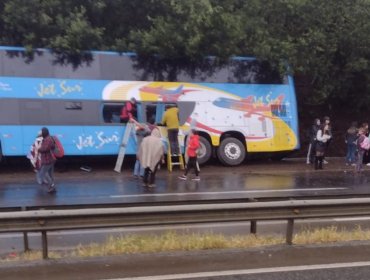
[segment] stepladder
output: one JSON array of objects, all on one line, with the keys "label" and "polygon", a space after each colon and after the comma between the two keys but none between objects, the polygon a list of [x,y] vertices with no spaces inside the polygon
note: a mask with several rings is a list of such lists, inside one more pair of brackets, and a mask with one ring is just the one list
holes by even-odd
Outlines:
[{"label": "stepladder", "polygon": [[[168,149],[167,150],[167,167],[170,172],[172,172],[173,168],[173,166],[179,166],[181,170],[183,170],[185,169],[184,158],[182,152],[181,154],[181,149],[179,146],[179,151],[173,152],[175,151],[171,151],[171,146],[169,140],[167,142]],[[179,140],[178,142],[180,142]]]},{"label": "stepladder", "polygon": [[121,172],[122,168],[123,161],[125,156],[128,143],[130,139],[132,136],[136,144],[137,143],[136,134],[136,126],[135,122],[128,122],[124,133],[122,139],[119,149],[119,150],[116,163],[114,170],[115,171],[119,173]]}]

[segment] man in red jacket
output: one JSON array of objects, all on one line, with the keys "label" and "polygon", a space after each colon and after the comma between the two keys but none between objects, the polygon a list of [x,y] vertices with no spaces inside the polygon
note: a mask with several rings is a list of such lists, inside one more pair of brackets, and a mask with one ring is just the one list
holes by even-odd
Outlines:
[{"label": "man in red jacket", "polygon": [[188,157],[188,161],[186,165],[185,172],[182,176],[179,176],[179,179],[183,180],[187,180],[187,175],[188,171],[192,168],[194,168],[194,170],[196,177],[191,180],[198,181],[200,181],[198,164],[197,159],[197,150],[198,150],[200,146],[199,137],[197,130],[193,129],[191,132],[190,139],[188,143],[187,150],[186,150]]},{"label": "man in red jacket", "polygon": [[52,153],[52,150],[55,149],[55,145],[54,141],[50,135],[49,134],[49,130],[45,127],[43,127],[41,131],[42,132],[42,136],[43,138],[41,146],[38,150],[41,156],[41,167],[39,173],[39,177],[41,182],[46,182],[48,185],[48,193],[52,193],[56,191],[54,181],[54,166],[56,159]]}]

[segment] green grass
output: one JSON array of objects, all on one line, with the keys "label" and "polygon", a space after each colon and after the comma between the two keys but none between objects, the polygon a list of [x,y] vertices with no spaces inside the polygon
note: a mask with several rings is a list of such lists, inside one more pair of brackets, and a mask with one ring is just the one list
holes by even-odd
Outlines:
[{"label": "green grass", "polygon": [[[55,259],[69,257],[82,257],[105,256],[125,254],[183,251],[222,249],[230,249],[234,248],[243,249],[265,246],[271,246],[281,244],[285,244],[285,238],[282,236],[271,236],[263,235],[257,236],[252,234],[228,236],[212,233],[178,233],[171,231],[158,235],[153,234],[147,235],[128,235],[117,237],[108,237],[106,241],[102,243],[94,243],[87,245],[79,245],[74,250],[60,252],[50,251],[48,256]],[[295,234],[293,242],[300,245],[330,243],[360,240],[370,240],[370,230],[364,230],[359,226],[352,230],[340,229],[334,226],[325,228],[313,229],[307,228]],[[27,261],[38,260],[42,258],[41,251],[33,251],[19,254],[12,253],[7,256],[3,257],[0,261],[4,262],[13,261]]]}]

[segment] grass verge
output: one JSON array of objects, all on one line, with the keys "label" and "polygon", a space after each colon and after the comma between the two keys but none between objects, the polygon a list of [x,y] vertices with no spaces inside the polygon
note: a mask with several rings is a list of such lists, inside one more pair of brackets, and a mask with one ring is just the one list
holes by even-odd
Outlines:
[{"label": "grass verge", "polygon": [[[256,236],[252,234],[244,235],[226,236],[221,234],[209,233],[178,233],[171,231],[158,235],[129,235],[117,237],[108,237],[106,241],[102,243],[94,243],[87,245],[79,245],[74,250],[60,252],[50,251],[49,257],[55,259],[69,257],[84,257],[106,256],[123,254],[146,253],[177,251],[185,251],[238,248],[239,249],[284,244],[285,240],[283,236],[265,236],[267,235]],[[313,229],[307,228],[294,235],[294,244],[304,245],[364,240],[370,240],[370,230],[364,230],[359,226],[353,230],[341,229],[335,226],[325,228]],[[31,251],[24,253],[11,253],[1,258],[0,262],[17,261],[27,261],[40,260],[42,257],[41,251]]]}]

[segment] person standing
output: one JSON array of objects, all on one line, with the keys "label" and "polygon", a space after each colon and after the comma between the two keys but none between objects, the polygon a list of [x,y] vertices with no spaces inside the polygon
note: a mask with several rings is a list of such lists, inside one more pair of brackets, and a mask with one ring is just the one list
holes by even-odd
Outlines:
[{"label": "person standing", "polygon": [[[186,138],[185,145],[185,147],[188,147],[189,142],[190,138],[191,135],[193,130],[196,130],[197,126],[197,122],[198,114],[199,113],[195,112],[192,117],[190,121],[190,130],[186,133],[188,134]],[[187,163],[189,158],[188,159],[188,155],[185,151],[185,163]],[[198,166],[198,170],[200,170],[199,167],[199,163]]]},{"label": "person standing", "polygon": [[307,165],[308,164],[314,163],[315,154],[316,142],[317,131],[319,130],[321,122],[320,123],[320,119],[316,118],[314,121],[314,122],[309,131],[309,143],[306,161]]},{"label": "person standing", "polygon": [[151,133],[151,135],[144,138],[140,146],[138,154],[138,158],[142,167],[144,170],[144,175],[143,182],[145,187],[154,187],[156,173],[161,163],[164,162],[164,147],[162,143],[160,132],[158,128],[155,128]]},{"label": "person standing", "polygon": [[[370,166],[370,155],[369,151],[365,151],[363,157],[363,164],[368,165],[366,166]],[[369,137],[369,126],[367,122],[363,122],[365,123],[362,123],[361,128],[363,128],[364,135],[367,137]]]},{"label": "person standing", "polygon": [[166,111],[163,116],[162,121],[161,123],[167,127],[168,138],[172,156],[173,155],[178,155],[180,152],[178,140],[179,126],[179,110],[177,106],[173,104],[171,104]]},{"label": "person standing", "polygon": [[51,193],[56,192],[54,180],[54,166],[56,159],[52,153],[52,150],[55,149],[55,145],[54,141],[50,135],[49,131],[46,127],[42,127],[41,133],[43,138],[41,146],[38,150],[41,156],[41,165],[39,173],[39,179],[43,182],[47,183],[48,187],[48,192]]},{"label": "person standing", "polygon": [[318,169],[323,169],[323,162],[326,150],[328,146],[327,143],[331,138],[331,135],[329,129],[329,125],[324,123],[320,127],[320,128],[317,133],[316,140],[317,138],[316,147],[316,154],[314,167],[316,171]]},{"label": "person standing", "polygon": [[137,102],[135,98],[133,97],[129,100],[131,101],[126,102],[124,106],[122,107],[120,117],[121,123],[126,123],[132,120],[137,120]]},{"label": "person standing", "polygon": [[[332,128],[331,124],[330,117],[326,116],[323,119],[323,123],[326,128],[325,133],[330,136],[328,140],[326,142],[325,152],[327,151],[332,140]],[[328,161],[325,160],[325,155],[323,158],[323,162],[324,164],[328,164]]]},{"label": "person standing", "polygon": [[199,181],[200,180],[199,173],[199,169],[197,159],[197,150],[199,149],[200,145],[198,132],[196,130],[192,130],[191,133],[189,142],[187,147],[187,151],[186,152],[188,156],[188,160],[185,169],[185,171],[183,175],[178,178],[182,180],[187,180],[187,176],[188,172],[192,169],[194,169],[195,175],[196,177],[191,180]]},{"label": "person standing", "polygon": [[41,179],[40,180],[40,175],[41,157],[39,151],[38,151],[41,146],[42,140],[43,140],[42,135],[40,130],[34,142],[31,147],[30,151],[27,156],[27,157],[30,161],[36,174],[36,180],[40,185],[43,183]]},{"label": "person standing", "polygon": [[137,149],[136,154],[136,160],[134,168],[134,172],[133,174],[134,178],[144,177],[144,168],[142,168],[140,162],[138,158],[138,152],[143,139],[151,134],[151,131],[149,127],[145,124],[140,124],[136,131],[136,145]]},{"label": "person standing", "polygon": [[351,126],[350,127],[347,131],[345,137],[345,141],[347,149],[346,156],[346,165],[355,165],[356,163],[356,151],[357,147],[356,143],[358,136],[357,122],[352,122]]},{"label": "person standing", "polygon": [[363,168],[363,159],[364,155],[367,150],[362,147],[362,143],[366,140],[367,136],[365,134],[365,129],[362,127],[361,127],[358,132],[357,147],[357,158],[355,170],[357,172],[361,172]]}]

